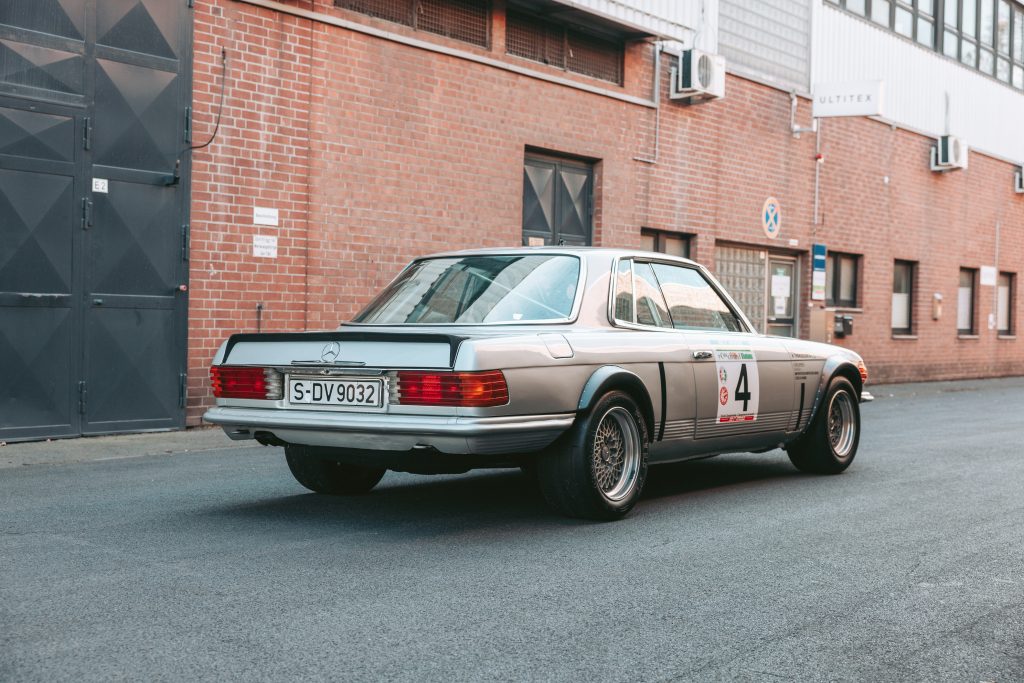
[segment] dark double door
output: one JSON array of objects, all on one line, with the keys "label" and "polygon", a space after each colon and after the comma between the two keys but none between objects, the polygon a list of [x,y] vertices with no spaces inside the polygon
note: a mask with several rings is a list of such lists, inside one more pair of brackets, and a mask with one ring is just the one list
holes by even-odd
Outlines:
[{"label": "dark double door", "polygon": [[[187,270],[188,154],[181,154],[189,135],[191,15],[187,0],[1,0],[0,5],[0,440],[183,427],[186,356]],[[183,161],[176,182],[174,168],[178,158]]]}]

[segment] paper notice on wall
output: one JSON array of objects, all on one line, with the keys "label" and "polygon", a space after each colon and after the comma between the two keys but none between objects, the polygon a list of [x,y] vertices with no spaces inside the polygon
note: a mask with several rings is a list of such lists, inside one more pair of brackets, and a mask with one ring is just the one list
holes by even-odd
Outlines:
[{"label": "paper notice on wall", "polygon": [[812,300],[826,300],[826,274],[824,270],[815,270],[812,274]]},{"label": "paper notice on wall", "polygon": [[253,255],[257,257],[270,258],[277,258],[277,240],[276,236],[253,235]]},{"label": "paper notice on wall", "polygon": [[775,317],[785,317],[787,313],[787,309],[788,297],[778,296],[773,297],[774,307],[773,305]]},{"label": "paper notice on wall", "polygon": [[791,292],[791,277],[787,275],[773,275],[771,279],[771,296],[776,297],[789,297]]},{"label": "paper notice on wall", "polygon": [[253,212],[253,225],[279,226],[279,209],[263,207],[254,207]]}]

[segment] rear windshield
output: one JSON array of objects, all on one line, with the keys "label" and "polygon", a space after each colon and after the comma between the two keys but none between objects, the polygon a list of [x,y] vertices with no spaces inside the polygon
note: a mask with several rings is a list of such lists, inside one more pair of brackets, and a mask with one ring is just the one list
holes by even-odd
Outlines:
[{"label": "rear windshield", "polygon": [[413,263],[353,320],[357,323],[392,325],[397,324],[478,324],[557,321],[569,318],[577,291],[580,272],[580,260],[575,256],[531,254],[527,255],[482,255],[425,259]]}]

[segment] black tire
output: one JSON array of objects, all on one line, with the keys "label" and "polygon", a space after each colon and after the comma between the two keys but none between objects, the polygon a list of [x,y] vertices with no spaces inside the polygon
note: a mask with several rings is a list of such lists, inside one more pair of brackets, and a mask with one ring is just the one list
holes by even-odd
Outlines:
[{"label": "black tire", "polygon": [[600,398],[588,413],[579,417],[569,432],[557,441],[537,459],[538,478],[544,498],[556,511],[571,517],[600,520],[615,520],[623,517],[633,508],[641,493],[646,477],[648,465],[649,437],[646,423],[634,400],[622,391],[611,391]]},{"label": "black tire", "polygon": [[386,472],[386,468],[341,463],[331,459],[323,452],[327,450],[298,445],[287,445],[285,449],[286,458],[290,471],[298,482],[308,489],[317,493],[336,495],[353,495],[367,493],[379,482]]},{"label": "black tire", "polygon": [[802,436],[787,447],[789,457],[794,466],[802,472],[821,474],[839,474],[848,468],[853,461],[858,448],[861,425],[858,398],[853,386],[847,378],[837,377],[831,381],[822,403],[813,421]]}]

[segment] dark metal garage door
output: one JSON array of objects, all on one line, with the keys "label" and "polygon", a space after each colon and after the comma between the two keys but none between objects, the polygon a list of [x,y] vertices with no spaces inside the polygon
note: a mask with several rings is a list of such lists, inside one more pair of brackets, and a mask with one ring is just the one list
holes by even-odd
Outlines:
[{"label": "dark metal garage door", "polygon": [[[189,0],[1,0],[0,5],[0,411],[0,440],[181,427],[184,423],[184,375],[186,364],[186,293],[187,264],[188,158],[181,154],[188,137],[192,22]],[[175,160],[181,157],[180,183],[174,179]]]}]

